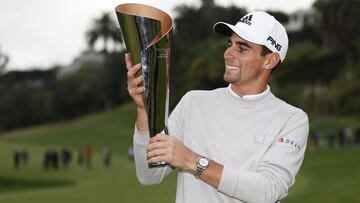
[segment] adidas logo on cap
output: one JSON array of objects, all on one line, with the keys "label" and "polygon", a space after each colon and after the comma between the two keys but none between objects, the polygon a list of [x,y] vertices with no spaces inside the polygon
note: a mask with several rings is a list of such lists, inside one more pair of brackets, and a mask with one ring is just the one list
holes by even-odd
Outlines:
[{"label": "adidas logo on cap", "polygon": [[239,20],[240,23],[244,23],[250,25],[251,25],[251,22],[253,15],[247,15],[245,16]]}]

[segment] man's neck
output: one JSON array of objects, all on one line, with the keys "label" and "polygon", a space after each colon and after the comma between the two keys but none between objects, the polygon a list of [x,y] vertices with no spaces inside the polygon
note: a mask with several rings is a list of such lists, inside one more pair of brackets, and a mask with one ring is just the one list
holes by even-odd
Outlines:
[{"label": "man's neck", "polygon": [[250,87],[238,85],[232,84],[230,84],[230,87],[234,93],[238,95],[238,96],[242,98],[243,97],[249,95],[254,95],[259,94],[263,92],[267,89],[267,84],[265,83],[262,85],[252,86]]}]

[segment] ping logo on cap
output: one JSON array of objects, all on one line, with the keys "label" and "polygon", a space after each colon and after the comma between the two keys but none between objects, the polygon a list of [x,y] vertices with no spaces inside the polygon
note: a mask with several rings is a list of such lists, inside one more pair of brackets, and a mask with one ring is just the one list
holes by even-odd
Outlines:
[{"label": "ping logo on cap", "polygon": [[251,22],[253,15],[247,15],[245,16],[239,20],[239,22],[244,23],[250,25],[251,25]]},{"label": "ping logo on cap", "polygon": [[270,41],[273,46],[279,51],[281,50],[282,46],[278,43],[270,36],[267,38],[267,41]]}]

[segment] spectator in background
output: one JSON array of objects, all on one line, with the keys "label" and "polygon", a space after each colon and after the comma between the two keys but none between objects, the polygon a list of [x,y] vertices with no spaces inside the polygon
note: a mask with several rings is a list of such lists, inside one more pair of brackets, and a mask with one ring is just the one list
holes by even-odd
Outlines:
[{"label": "spectator in background", "polygon": [[58,155],[57,151],[55,147],[50,147],[52,148],[47,149],[44,154],[43,157],[43,168],[44,170],[53,169],[57,170],[58,168]]},{"label": "spectator in background", "polygon": [[359,126],[355,132],[355,142],[356,146],[359,146],[360,148],[360,128]]},{"label": "spectator in background", "polygon": [[27,149],[25,148],[21,149],[21,151],[18,147],[14,152],[13,155],[13,159],[14,167],[16,170],[22,168],[26,168],[28,167],[29,153]]},{"label": "spectator in background", "polygon": [[328,147],[330,148],[334,148],[335,146],[335,133],[333,129],[329,129],[327,133]]},{"label": "spectator in background", "polygon": [[80,148],[78,152],[78,157],[77,161],[79,166],[82,167],[83,167],[84,163],[84,149],[82,148]]},{"label": "spectator in background", "polygon": [[111,161],[112,153],[110,147],[106,145],[105,147],[104,145],[103,152],[103,164],[105,167],[109,167],[111,165]]},{"label": "spectator in background", "polygon": [[48,170],[48,169],[52,169],[56,170],[58,169],[59,161],[58,153],[55,147],[51,147],[45,152],[43,160],[43,169]]},{"label": "spectator in background", "polygon": [[20,153],[21,160],[24,168],[27,168],[28,166],[29,157],[29,153],[27,149],[25,148],[23,148]]},{"label": "spectator in background", "polygon": [[316,130],[314,130],[311,136],[312,140],[313,147],[316,149],[320,148],[319,147],[320,135],[320,131]]},{"label": "spectator in background", "polygon": [[43,154],[42,168],[43,170],[47,170],[49,168],[50,162],[48,151],[50,150],[46,150]]},{"label": "spectator in background", "polygon": [[16,170],[20,168],[21,154],[20,150],[19,149],[15,149],[14,154],[13,152],[13,157],[14,169],[16,169]]},{"label": "spectator in background", "polygon": [[50,150],[51,164],[53,169],[57,170],[59,167],[59,156],[57,151],[56,148],[51,148]]},{"label": "spectator in background", "polygon": [[352,146],[353,142],[353,136],[354,138],[353,133],[353,131],[351,127],[347,127],[346,129],[345,127],[345,142],[346,146]]},{"label": "spectator in background", "polygon": [[339,137],[339,147],[344,147],[345,143],[345,138],[346,140],[345,135],[345,130],[343,127],[341,130],[340,128]]},{"label": "spectator in background", "polygon": [[128,156],[129,160],[134,160],[134,151],[133,146],[131,146],[129,147],[127,153],[128,151]]},{"label": "spectator in background", "polygon": [[84,149],[84,158],[85,164],[87,168],[91,168],[92,164],[91,165],[92,153],[92,147],[91,149],[90,145],[86,145]]},{"label": "spectator in background", "polygon": [[71,161],[72,157],[71,151],[67,148],[63,148],[62,151],[61,156],[64,170],[65,169],[67,169]]}]

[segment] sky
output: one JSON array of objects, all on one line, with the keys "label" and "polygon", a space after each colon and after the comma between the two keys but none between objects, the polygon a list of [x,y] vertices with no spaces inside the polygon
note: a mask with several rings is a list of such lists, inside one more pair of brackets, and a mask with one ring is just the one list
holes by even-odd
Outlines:
[{"label": "sky", "polygon": [[[57,65],[65,66],[70,64],[82,51],[86,50],[87,46],[85,38],[85,32],[91,27],[91,23],[104,12],[112,12],[115,19],[115,12],[113,12],[116,6],[123,3],[141,3],[156,7],[168,13],[173,17],[177,16],[174,10],[176,6],[184,4],[198,6],[200,5],[201,0],[183,0],[179,1],[161,0],[0,0],[0,53],[9,56],[10,60],[6,68],[7,71],[15,70],[40,69],[45,69]],[[241,7],[245,7],[248,11],[255,10],[279,10],[288,13],[298,10],[309,9],[315,0],[215,0],[217,5],[227,6],[234,5]]]}]

